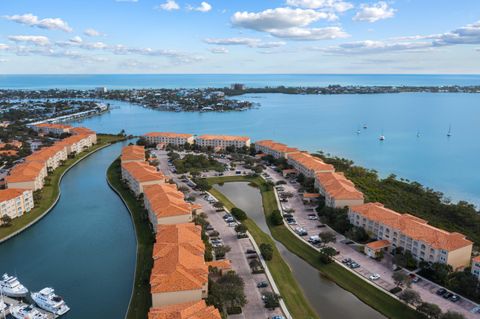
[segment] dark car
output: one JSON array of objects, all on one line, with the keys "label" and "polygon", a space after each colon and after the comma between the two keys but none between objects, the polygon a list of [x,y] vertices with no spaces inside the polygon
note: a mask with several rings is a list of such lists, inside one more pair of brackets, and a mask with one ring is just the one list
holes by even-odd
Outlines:
[{"label": "dark car", "polygon": [[264,288],[268,287],[268,283],[265,281],[261,281],[263,282],[259,282],[257,285],[257,288]]},{"label": "dark car", "polygon": [[316,226],[318,227],[316,228],[323,228],[327,226],[324,224],[320,224]]},{"label": "dark car", "polygon": [[453,294],[450,298],[450,301],[454,302],[458,302],[460,299],[461,298],[457,295]]},{"label": "dark car", "polygon": [[355,262],[351,262],[349,265],[350,268],[353,269],[359,268],[360,266],[359,264]]},{"label": "dark car", "polygon": [[256,251],[253,249],[247,249],[246,252],[246,254],[256,254]]},{"label": "dark car", "polygon": [[453,295],[454,294],[450,292],[448,292],[446,293],[442,296],[444,299],[450,299]]},{"label": "dark car", "polygon": [[437,290],[436,293],[437,295],[441,296],[445,294],[447,292],[446,289],[442,288],[441,288]]},{"label": "dark car", "polygon": [[344,264],[347,264],[351,262],[352,262],[351,258],[346,258],[342,260],[343,265]]}]

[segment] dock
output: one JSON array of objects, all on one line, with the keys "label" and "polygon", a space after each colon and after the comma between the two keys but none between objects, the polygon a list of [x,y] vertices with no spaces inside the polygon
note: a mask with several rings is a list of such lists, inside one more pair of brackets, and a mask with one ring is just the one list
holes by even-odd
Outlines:
[{"label": "dock", "polygon": [[[7,311],[6,311],[5,315],[10,315],[10,309],[12,306],[23,305],[29,305],[29,303],[26,303],[18,299],[16,299],[4,296],[3,298],[4,302],[8,305]],[[49,312],[37,307],[34,308],[36,309],[43,314],[47,315],[47,318],[49,319],[53,319],[58,318],[58,315],[52,314],[54,313]],[[4,315],[2,314],[0,314],[0,315]]]}]

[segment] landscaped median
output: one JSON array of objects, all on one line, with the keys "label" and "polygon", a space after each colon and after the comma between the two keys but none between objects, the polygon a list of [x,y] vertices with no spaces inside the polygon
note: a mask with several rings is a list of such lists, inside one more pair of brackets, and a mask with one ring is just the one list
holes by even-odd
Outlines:
[{"label": "landscaped median", "polygon": [[107,171],[107,180],[110,186],[118,195],[123,201],[130,212],[135,229],[137,244],[137,254],[133,289],[126,317],[128,319],[144,319],[148,317],[148,312],[152,304],[150,292],[150,287],[149,283],[151,270],[153,266],[153,259],[152,259],[154,239],[146,211],[127,186],[122,183],[120,160],[116,159],[110,166]]},{"label": "landscaped median", "polygon": [[[285,247],[317,269],[333,281],[343,288],[353,293],[361,300],[373,308],[390,318],[399,319],[411,319],[424,318],[424,316],[379,289],[359,278],[348,270],[335,263],[327,264],[322,264],[319,259],[319,253],[307,244],[298,238],[283,225],[279,226],[272,225],[269,218],[273,211],[278,208],[273,188],[268,185],[266,181],[259,177],[254,178],[246,176],[233,176],[231,177],[219,177],[207,179],[211,185],[229,182],[249,181],[258,187],[262,195],[263,205],[266,221],[273,237],[284,245]],[[290,278],[285,278],[284,270],[277,268],[278,259],[268,264],[274,278],[277,283],[290,311],[295,318],[309,318],[305,316],[299,315],[294,311],[298,306],[295,300],[289,300],[290,296],[288,295],[289,289],[296,290],[291,288],[290,283],[286,285],[283,280],[292,280],[297,288],[298,286],[288,266],[282,261],[286,268]],[[257,226],[251,220],[247,220],[248,227],[258,244],[263,240],[272,241],[270,237],[259,230]],[[233,205],[225,196],[213,188],[210,192],[220,200],[224,202],[226,206]],[[301,298],[308,305],[299,288]],[[251,231],[249,222],[255,226]],[[282,256],[276,251],[280,260]],[[257,241],[257,235],[260,239],[260,242]]]},{"label": "landscaped median", "polygon": [[100,149],[118,141],[125,140],[124,136],[101,134],[97,134],[97,144],[77,155],[73,158],[69,158],[64,164],[48,175],[48,182],[46,181],[45,185],[39,192],[39,198],[41,199],[35,201],[33,209],[29,212],[20,217],[13,219],[10,226],[6,227],[0,227],[0,243],[9,239],[18,234],[32,225],[46,215],[56,204],[60,196],[60,183],[63,176],[70,168],[88,156]]}]

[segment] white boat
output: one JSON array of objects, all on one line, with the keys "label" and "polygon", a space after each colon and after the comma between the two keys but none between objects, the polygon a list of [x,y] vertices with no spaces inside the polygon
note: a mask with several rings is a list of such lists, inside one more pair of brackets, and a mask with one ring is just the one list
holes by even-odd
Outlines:
[{"label": "white boat", "polygon": [[66,304],[62,298],[54,293],[54,289],[48,287],[44,288],[38,292],[31,293],[32,298],[39,307],[43,309],[53,313],[57,315],[62,315],[69,311],[70,309]]},{"label": "white boat", "polygon": [[4,274],[1,279],[0,282],[0,289],[3,294],[3,295],[11,297],[23,297],[27,296],[28,292],[28,289],[23,286],[18,280],[17,278],[13,276],[9,276],[8,274]]},{"label": "white boat", "polygon": [[451,129],[451,125],[450,124],[449,129],[447,135],[447,137],[451,137],[452,135]]},{"label": "white boat", "polygon": [[18,305],[12,307],[10,312],[13,317],[17,319],[48,319],[48,317],[46,314],[42,313],[38,310],[32,305]]},{"label": "white boat", "polygon": [[0,301],[0,314],[3,315],[5,314],[8,308],[8,306],[1,298]]},{"label": "white boat", "polygon": [[384,141],[385,140],[385,136],[383,135],[382,134],[379,138],[380,141]]}]

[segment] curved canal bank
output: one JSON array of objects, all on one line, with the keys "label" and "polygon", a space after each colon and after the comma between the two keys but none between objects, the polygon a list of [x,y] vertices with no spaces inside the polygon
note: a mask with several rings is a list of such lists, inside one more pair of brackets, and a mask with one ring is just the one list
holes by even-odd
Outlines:
[{"label": "curved canal bank", "polygon": [[136,250],[134,229],[128,212],[119,197],[111,191],[105,179],[105,173],[110,164],[117,158],[123,143],[117,143],[96,152],[75,165],[64,176],[60,185],[62,195],[57,204],[46,216],[21,234],[0,245],[0,271],[16,274],[31,291],[37,291],[46,286],[52,286],[67,302],[72,309],[64,318],[73,319],[84,319],[123,318],[126,312],[131,293],[135,267]]},{"label": "curved canal bank", "polygon": [[108,167],[107,174],[107,181],[111,189],[118,195],[129,212],[134,226],[136,237],[136,262],[134,279],[129,303],[125,319],[145,319],[152,304],[149,283],[151,271],[153,265],[152,252],[155,239],[152,232],[147,213],[140,203],[129,190],[121,181],[121,174],[120,161],[118,158]]},{"label": "curved canal bank", "polygon": [[[265,218],[269,213],[263,209],[269,210],[269,203],[259,190],[251,187],[248,182],[243,182],[239,179],[229,181],[223,177],[224,185],[215,187],[240,208],[244,209],[250,217],[255,219],[262,223],[262,229],[267,227],[269,232],[276,241],[277,248],[288,263],[303,290],[305,295],[322,318],[331,319],[342,317],[366,319],[375,318],[384,318],[384,316],[372,308],[374,308],[390,318],[420,318],[419,314],[372,286],[361,281],[352,274],[336,265],[322,265],[318,259],[318,254],[296,238],[283,226],[273,227],[266,222]],[[210,183],[219,183],[223,178],[216,178]]]}]

